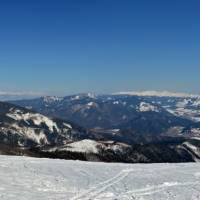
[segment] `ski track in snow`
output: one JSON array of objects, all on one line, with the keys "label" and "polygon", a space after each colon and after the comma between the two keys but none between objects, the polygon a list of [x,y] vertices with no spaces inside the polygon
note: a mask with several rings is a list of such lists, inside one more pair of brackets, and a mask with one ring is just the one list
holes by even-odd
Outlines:
[{"label": "ski track in snow", "polygon": [[98,184],[92,188],[84,192],[84,193],[73,198],[70,200],[80,200],[78,199],[84,200],[88,200],[92,199],[96,197],[103,192],[108,188],[119,182],[125,178],[127,175],[128,177],[129,172],[133,171],[129,169],[125,170],[127,169],[123,170],[118,174],[112,178]]},{"label": "ski track in snow", "polygon": [[58,160],[42,159],[23,157],[0,156],[0,199],[3,200],[61,200],[142,200],[200,200],[200,163],[170,164],[126,164],[112,163],[108,164],[104,163],[73,161]]},{"label": "ski track in snow", "polygon": [[145,188],[131,191],[126,192],[124,196],[130,196],[130,194],[137,197],[138,196],[144,196],[149,195],[160,192],[165,191],[163,190],[167,189],[171,187],[175,187],[188,186],[199,185],[200,183],[200,182],[190,182],[182,183],[178,183],[174,182],[176,183],[170,182],[172,183],[168,182],[170,183],[166,183],[159,185]]}]

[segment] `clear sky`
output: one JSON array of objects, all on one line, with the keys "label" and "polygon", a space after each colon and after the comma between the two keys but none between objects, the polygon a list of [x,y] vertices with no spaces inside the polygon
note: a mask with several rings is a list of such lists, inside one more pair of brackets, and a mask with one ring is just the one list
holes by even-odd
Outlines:
[{"label": "clear sky", "polygon": [[83,92],[92,92],[103,93],[132,90],[167,90],[196,93],[200,93],[200,0],[194,0],[73,0],[0,0],[0,91],[29,91],[64,94]]}]

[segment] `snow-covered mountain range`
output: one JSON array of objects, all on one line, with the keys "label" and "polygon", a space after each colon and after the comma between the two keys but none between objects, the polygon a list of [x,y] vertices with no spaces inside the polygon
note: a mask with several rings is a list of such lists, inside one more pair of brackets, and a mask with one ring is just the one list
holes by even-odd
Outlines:
[{"label": "snow-covered mountain range", "polygon": [[139,116],[149,113],[154,116],[164,115],[168,117],[190,120],[194,122],[200,122],[200,97],[197,95],[189,95],[181,93],[159,92],[150,92],[136,93],[123,93],[111,95],[97,95],[85,94],[62,97],[46,97],[30,100],[14,101],[13,103],[36,111],[46,115],[60,118],[72,121],[86,128],[94,129],[98,128],[105,129],[117,129],[123,125],[121,124],[126,124]]},{"label": "snow-covered mountain range", "polygon": [[198,96],[180,96],[176,95],[170,96],[165,95],[143,96],[122,94],[108,95],[81,94],[64,97],[44,97],[35,99],[15,101],[11,103],[0,102],[0,152],[4,153],[21,155],[32,155],[41,157],[72,159],[121,162],[179,162],[198,161],[200,158],[200,124],[199,119],[200,105]]},{"label": "snow-covered mountain range", "polygon": [[113,95],[121,95],[138,96],[149,96],[154,97],[152,96],[157,97],[173,97],[192,98],[196,98],[200,97],[200,95],[196,94],[183,93],[177,92],[161,91],[138,91],[140,92],[134,91],[131,91],[127,92],[121,92],[113,93]]},{"label": "snow-covered mountain range", "polygon": [[44,95],[44,93],[34,92],[28,91],[30,92],[22,92],[24,91],[14,92],[0,91],[0,101],[9,101],[13,100],[28,99],[36,98]]},{"label": "snow-covered mountain range", "polygon": [[[165,94],[159,95],[149,95],[145,92],[146,96],[142,95],[125,94],[103,95],[83,94],[60,97],[51,96],[28,100],[12,101],[12,104],[6,103],[0,103],[0,139],[2,144],[7,145],[14,145],[18,148],[26,148],[26,154],[45,157],[71,159],[122,162],[180,162],[197,161],[200,157],[200,122],[199,118],[200,108],[198,96],[174,95]],[[10,152],[8,146],[3,146],[3,151]]]},{"label": "snow-covered mountain range", "polygon": [[[93,161],[116,162],[128,162],[132,163],[141,162],[190,162],[199,160],[200,156],[200,147],[198,127],[196,127],[195,134],[188,133],[189,130],[193,130],[192,126],[199,125],[189,120],[179,118],[167,112],[164,112],[162,108],[155,108],[143,103],[139,104],[142,108],[137,108],[140,115],[136,115],[135,123],[124,124],[120,129],[92,129],[88,130],[68,121],[47,116],[25,108],[8,103],[2,102],[0,105],[0,153],[16,155],[28,155],[42,157],[87,160]],[[62,100],[58,99],[54,99],[54,103]],[[176,126],[182,124],[182,129]],[[169,119],[172,121],[164,124]]]}]

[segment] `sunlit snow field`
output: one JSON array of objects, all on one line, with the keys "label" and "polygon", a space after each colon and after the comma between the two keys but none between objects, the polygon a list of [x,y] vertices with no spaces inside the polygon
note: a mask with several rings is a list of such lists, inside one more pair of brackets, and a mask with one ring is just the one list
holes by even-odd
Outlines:
[{"label": "sunlit snow field", "polygon": [[196,163],[178,164],[116,164],[94,163],[75,161],[56,160],[21,157],[0,156],[0,200],[14,200],[27,200],[32,199],[36,200],[40,199],[49,200],[90,200],[100,199],[115,200],[131,200],[135,199],[146,200],[164,200],[169,199],[192,200],[190,199],[199,200],[200,198],[200,164]]}]

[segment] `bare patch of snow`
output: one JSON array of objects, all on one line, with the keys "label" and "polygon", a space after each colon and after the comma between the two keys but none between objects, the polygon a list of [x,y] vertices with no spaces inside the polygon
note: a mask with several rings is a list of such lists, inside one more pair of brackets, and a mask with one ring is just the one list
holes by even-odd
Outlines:
[{"label": "bare patch of snow", "polygon": [[43,101],[46,103],[53,103],[54,102],[63,100],[63,98],[62,97],[52,96],[45,96],[44,98],[43,96]]},{"label": "bare patch of snow", "polygon": [[65,146],[58,150],[63,150],[75,152],[90,153],[96,153],[97,155],[98,151],[98,148],[96,147],[100,144],[97,142],[92,140],[84,139],[86,140],[77,141],[79,142],[74,142],[70,144],[65,145]]},{"label": "bare patch of snow", "polygon": [[191,100],[185,99],[183,101],[179,101],[176,105],[178,107],[182,107],[180,108],[185,107],[187,106],[190,101],[191,103]]},{"label": "bare patch of snow", "polygon": [[114,101],[113,103],[114,105],[118,105],[119,103],[119,101]]},{"label": "bare patch of snow", "polygon": [[138,109],[140,112],[147,112],[151,111],[155,112],[159,112],[158,108],[155,106],[145,102],[141,102]]},{"label": "bare patch of snow", "polygon": [[200,99],[196,99],[198,100],[194,101],[192,105],[196,107],[200,106]]},{"label": "bare patch of snow", "polygon": [[70,124],[64,123],[63,124],[64,126],[70,129],[72,129],[72,126]]}]

